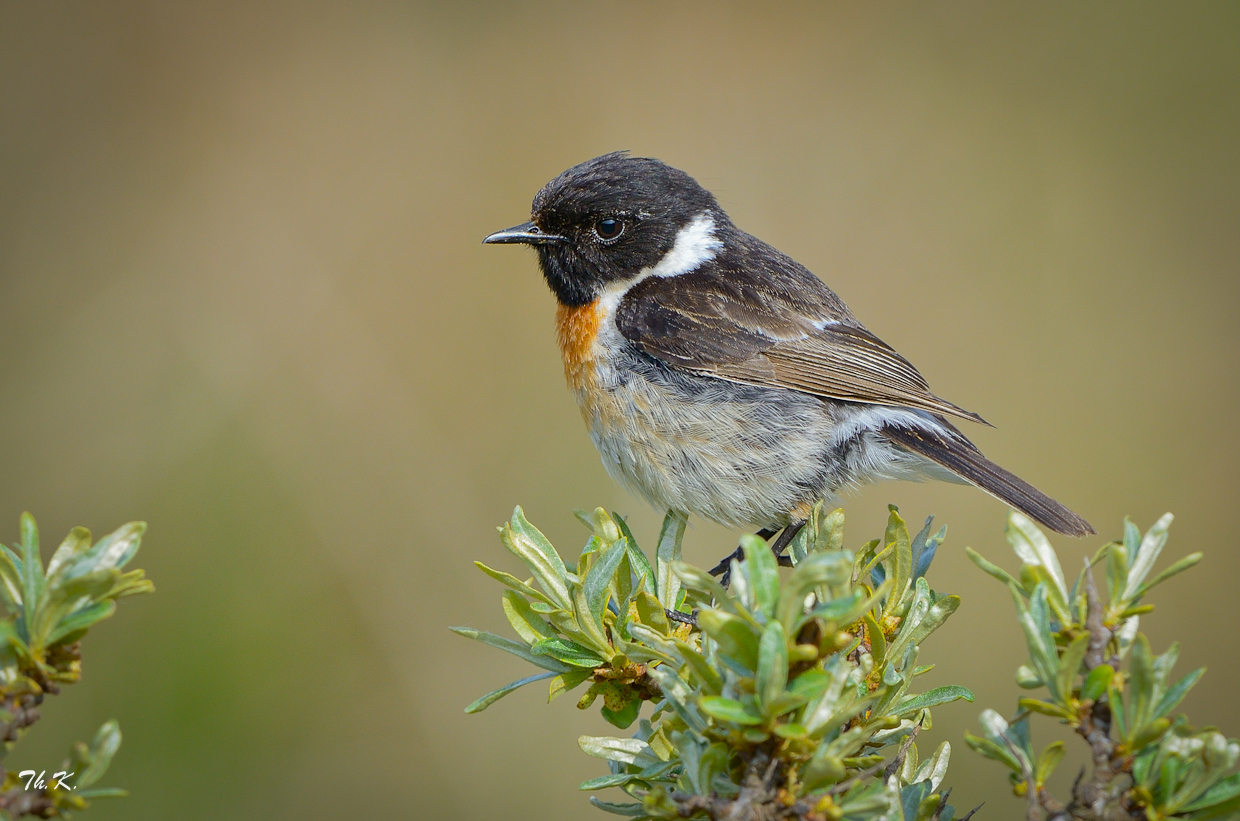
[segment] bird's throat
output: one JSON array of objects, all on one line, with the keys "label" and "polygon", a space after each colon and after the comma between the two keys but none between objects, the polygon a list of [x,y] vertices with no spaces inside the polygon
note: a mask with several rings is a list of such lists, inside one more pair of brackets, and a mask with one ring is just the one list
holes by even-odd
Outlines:
[{"label": "bird's throat", "polygon": [[557,337],[563,361],[566,379],[570,387],[576,391],[584,390],[593,376],[594,360],[594,344],[599,331],[602,315],[599,300],[584,305],[572,306],[560,304],[557,310]]}]

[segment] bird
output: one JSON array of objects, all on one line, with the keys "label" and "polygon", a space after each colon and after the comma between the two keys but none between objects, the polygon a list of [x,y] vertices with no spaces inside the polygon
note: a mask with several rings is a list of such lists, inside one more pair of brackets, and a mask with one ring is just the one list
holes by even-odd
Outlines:
[{"label": "bird", "polygon": [[[556,330],[566,378],[608,475],[658,508],[699,516],[728,527],[755,526],[779,556],[821,499],[835,499],[857,486],[883,480],[936,480],[972,484],[1059,534],[1082,537],[1096,532],[1085,519],[985,457],[953,421],[987,424],[981,417],[935,395],[911,363],[863,326],[837,294],[803,265],[734,225],[715,197],[688,174],[655,159],[615,151],[575,165],[548,182],[534,197],[529,221],[484,237],[485,244],[521,244],[535,248],[540,269],[557,302]],[[726,572],[727,558],[712,573]]]}]

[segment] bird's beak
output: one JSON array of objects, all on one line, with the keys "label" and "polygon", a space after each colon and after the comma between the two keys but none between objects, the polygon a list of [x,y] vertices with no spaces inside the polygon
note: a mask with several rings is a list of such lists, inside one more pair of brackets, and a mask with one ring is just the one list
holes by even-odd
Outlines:
[{"label": "bird's beak", "polygon": [[561,244],[568,241],[566,237],[558,235],[544,233],[532,222],[526,222],[516,226],[490,234],[483,240],[483,244],[512,244],[516,243],[532,245],[549,244]]}]

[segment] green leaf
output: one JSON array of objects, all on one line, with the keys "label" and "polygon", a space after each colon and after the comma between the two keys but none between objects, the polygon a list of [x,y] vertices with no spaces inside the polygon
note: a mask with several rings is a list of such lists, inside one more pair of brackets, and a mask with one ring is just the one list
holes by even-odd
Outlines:
[{"label": "green leaf", "polygon": [[1152,568],[1167,540],[1169,527],[1175,517],[1170,513],[1165,513],[1145,534],[1137,554],[1131,557],[1132,565],[1127,576],[1127,583],[1124,589],[1124,599],[1129,600],[1134,599],[1140,586]]},{"label": "green leaf", "polygon": [[91,532],[83,527],[74,527],[59,546],[49,562],[47,569],[47,576],[51,578],[64,569],[76,556],[85,552],[91,547]]},{"label": "green leaf", "polygon": [[648,668],[648,674],[656,681],[666,700],[678,717],[683,720],[688,727],[697,733],[703,733],[707,728],[707,723],[694,699],[693,691],[667,664]]},{"label": "green leaf", "polygon": [[865,613],[862,618],[874,665],[877,669],[882,666],[886,659],[886,640],[881,628],[870,613]]},{"label": "green leaf", "polygon": [[753,592],[756,609],[769,618],[773,616],[776,604],[779,598],[780,583],[778,573],[778,563],[769,545],[759,537],[747,534],[740,539],[746,560],[749,579]]},{"label": "green leaf", "polygon": [[558,638],[547,638],[536,641],[530,648],[536,656],[549,656],[563,663],[577,667],[592,669],[605,666],[606,660],[593,653],[590,649],[569,640]]},{"label": "green leaf", "polygon": [[742,702],[732,699],[719,696],[702,696],[699,702],[702,712],[714,719],[744,726],[754,726],[763,724],[764,720],[762,716],[746,707]]},{"label": "green leaf", "polygon": [[1041,788],[1062,760],[1065,754],[1065,746],[1062,741],[1056,741],[1046,747],[1039,756],[1035,769],[1035,784]]},{"label": "green leaf", "polygon": [[1005,570],[987,560],[970,547],[965,547],[967,557],[973,562],[982,570],[998,580],[1002,583],[1015,586],[1019,590],[1023,590],[1023,588],[1018,580]]},{"label": "green leaf", "polygon": [[699,609],[698,623],[701,630],[717,642],[720,653],[732,659],[747,670],[756,670],[758,664],[759,648],[759,638],[748,622],[734,615],[706,606]]},{"label": "green leaf", "polygon": [[[910,635],[908,643],[916,645],[921,643],[927,637],[936,630],[958,609],[961,600],[959,596],[952,595],[938,598],[929,608],[918,624],[909,628]],[[915,582],[919,587],[926,584],[924,578],[920,578]]]},{"label": "green leaf", "polygon": [[578,740],[580,748],[589,755],[625,764],[633,764],[644,767],[662,763],[654,753],[647,742],[634,738],[599,737],[581,736]]},{"label": "green leaf", "polygon": [[1036,671],[1027,665],[1022,664],[1018,669],[1015,678],[1017,685],[1023,689],[1036,689],[1045,686],[1045,682],[1041,679]]},{"label": "green leaf", "polygon": [[760,640],[758,663],[756,674],[755,687],[759,705],[770,715],[770,707],[784,691],[787,684],[788,665],[787,640],[782,624],[777,620],[773,619],[767,623]]},{"label": "green leaf", "polygon": [[793,722],[791,723],[777,725],[774,729],[774,733],[782,738],[793,739],[802,739],[807,737],[807,731],[805,727],[798,723]]},{"label": "green leaf", "polygon": [[71,757],[73,768],[78,774],[76,778],[76,789],[83,789],[95,783],[106,773],[112,759],[121,745],[122,737],[118,724],[114,719],[102,725],[93,739],[88,749],[82,744],[75,745],[75,749]]},{"label": "green leaf", "polygon": [[603,801],[594,796],[590,796],[589,801],[595,807],[607,813],[629,817],[641,817],[648,816],[642,803],[615,803]]},{"label": "green leaf", "polygon": [[481,712],[492,704],[508,694],[527,684],[557,676],[555,672],[544,672],[511,683],[477,699],[465,708],[464,713],[471,714]]},{"label": "green leaf", "polygon": [[698,651],[686,642],[676,638],[671,638],[672,644],[676,648],[678,656],[689,669],[700,683],[703,691],[708,694],[717,695],[722,691],[723,681],[719,673]]},{"label": "green leaf", "polygon": [[[1180,809],[1181,813],[1198,811],[1224,804],[1235,799],[1240,796],[1240,773],[1235,773],[1217,782],[1199,797]],[[1195,815],[1194,818],[1210,818],[1221,817],[1222,813],[1218,815]],[[1240,809],[1240,804],[1230,808],[1231,810]]]},{"label": "green leaf", "polygon": [[505,572],[496,570],[489,567],[481,562],[475,561],[474,565],[486,574],[512,589],[531,599],[551,605],[551,600],[543,593],[535,589],[526,582],[522,582],[514,576]]},{"label": "green leaf", "polygon": [[630,559],[635,573],[646,580],[646,589],[657,596],[657,577],[645,554],[640,548],[629,528],[625,519],[617,513],[613,513],[612,517],[619,528],[626,541]]},{"label": "green leaf", "polygon": [[644,653],[649,654],[652,660],[658,660],[670,664],[676,664],[676,649],[669,637],[642,623],[630,623],[627,628],[630,634],[639,644],[632,644],[626,645],[624,652],[630,659],[634,659],[634,655]]},{"label": "green leaf", "polygon": [[1058,656],[1049,628],[1046,611],[1046,588],[1040,584],[1034,592],[1030,607],[1026,607],[1021,590],[1012,583],[1009,588],[1017,609],[1018,619],[1024,633],[1031,661],[1040,678],[1053,690],[1052,696],[1059,697],[1057,687]]},{"label": "green leaf", "polygon": [[[687,588],[704,593],[719,607],[725,608],[733,614],[756,627],[757,623],[752,615],[739,605],[735,598],[728,594],[715,578],[711,576],[705,571],[683,562],[678,561],[673,563],[674,573]],[[667,601],[663,599],[666,606]]]},{"label": "green leaf", "polygon": [[45,647],[54,646],[67,636],[86,629],[103,619],[110,617],[116,609],[116,602],[112,600],[106,600],[94,604],[77,611],[63,620],[59,624],[47,637],[45,641]]},{"label": "green leaf", "polygon": [[1152,721],[1141,728],[1131,740],[1131,748],[1134,752],[1142,749],[1160,738],[1170,727],[1170,720],[1163,718]]},{"label": "green leaf", "polygon": [[24,605],[26,625],[30,624],[37,608],[45,583],[45,579],[39,553],[39,533],[34,519],[27,511],[21,515],[20,523],[22,560],[21,570],[22,576],[22,600]]},{"label": "green leaf", "polygon": [[551,603],[566,611],[574,612],[573,600],[568,588],[567,572],[561,558],[544,536],[524,519],[521,509],[517,507],[513,515],[512,521],[501,528],[501,539],[504,545],[527,565],[546,593]]},{"label": "green leaf", "polygon": [[960,700],[973,702],[974,697],[969,689],[957,685],[946,685],[932,689],[926,693],[901,699],[890,711],[892,715],[905,716],[927,709]]},{"label": "green leaf", "polygon": [[516,633],[528,644],[533,644],[541,639],[548,638],[554,638],[555,634],[550,625],[535,613],[526,599],[514,591],[509,590],[502,593],[502,607],[507,618]]},{"label": "green leaf", "polygon": [[923,577],[917,579],[913,586],[914,592],[899,630],[889,645],[887,652],[889,662],[898,665],[902,664],[906,654],[914,645],[919,635],[922,623],[929,613],[931,606],[931,596],[927,580]]},{"label": "green leaf", "polygon": [[939,746],[933,755],[918,766],[911,782],[929,781],[931,790],[937,791],[947,772],[951,754],[951,744],[945,740]]},{"label": "green leaf", "polygon": [[623,558],[627,555],[625,542],[620,541],[603,548],[601,556],[594,561],[583,582],[583,589],[586,602],[597,627],[602,630],[604,626],[603,614],[606,606],[610,584]]},{"label": "green leaf", "polygon": [[1029,698],[1021,698],[1017,700],[1020,707],[1027,710],[1056,718],[1062,720],[1071,720],[1076,716],[1073,712],[1057,704]]},{"label": "green leaf", "polygon": [[681,545],[687,522],[687,514],[670,509],[664,518],[659,537],[656,555],[657,588],[656,595],[669,609],[675,609],[681,584],[681,580],[673,570],[673,566],[681,559]]},{"label": "green leaf", "polygon": [[1171,565],[1158,574],[1152,579],[1140,585],[1137,590],[1135,598],[1139,598],[1145,595],[1149,590],[1174,576],[1187,570],[1199,563],[1203,557],[1203,553],[1197,552],[1184,557]]},{"label": "green leaf", "polygon": [[842,508],[836,508],[824,516],[820,516],[817,532],[817,539],[814,550],[823,551],[838,551],[843,549],[845,515]]},{"label": "green leaf", "polygon": [[1108,689],[1115,671],[1110,665],[1102,664],[1090,671],[1082,687],[1081,698],[1086,700],[1097,701]]},{"label": "green leaf", "polygon": [[637,698],[633,698],[617,709],[604,706],[600,709],[600,714],[611,724],[621,729],[626,729],[638,718],[642,702]]},{"label": "green leaf", "polygon": [[1067,706],[1071,699],[1071,695],[1077,674],[1080,670],[1089,646],[1090,638],[1089,633],[1083,633],[1074,639],[1064,650],[1059,660],[1057,677],[1056,681],[1059,694],[1060,703]]},{"label": "green leaf", "polygon": [[[574,611],[577,615],[575,626],[579,633],[574,637],[602,657],[610,659],[616,653],[604,626],[591,615],[591,607],[586,598],[586,592],[583,585],[574,585],[572,592],[574,605]],[[564,629],[562,622],[557,621],[556,626],[566,633],[571,631]]]},{"label": "green leaf", "polygon": [[1149,712],[1153,705],[1155,682],[1153,655],[1147,638],[1142,634],[1138,633],[1132,647],[1129,674],[1129,686],[1132,709],[1132,724],[1134,730],[1140,727],[1148,720]]},{"label": "green leaf", "polygon": [[1158,718],[1169,717],[1170,714],[1205,672],[1204,667],[1191,672],[1171,687],[1154,708],[1151,714],[1151,718]]},{"label": "green leaf", "polygon": [[966,742],[971,749],[987,758],[998,761],[1008,767],[1018,775],[1024,774],[1020,763],[1012,753],[999,744],[988,739],[976,736],[966,731],[965,736]]},{"label": "green leaf", "polygon": [[903,600],[913,573],[913,569],[910,537],[905,523],[894,506],[890,506],[889,519],[883,543],[885,549],[895,548],[892,557],[892,575],[894,579],[892,598],[897,605]]},{"label": "green leaf", "polygon": [[570,672],[562,673],[553,677],[549,687],[548,703],[565,693],[570,691],[592,677],[593,671],[589,669],[577,669]]},{"label": "green leaf", "polygon": [[101,570],[121,568],[136,555],[146,528],[146,522],[130,522],[102,538],[88,550],[81,554],[63,570],[64,575],[69,578]]},{"label": "green leaf", "polygon": [[615,787],[619,787],[629,783],[635,780],[641,780],[640,776],[636,773],[617,773],[583,781],[579,786],[579,790],[584,791],[592,791]]},{"label": "green leaf", "polygon": [[640,622],[654,629],[666,637],[671,631],[671,627],[666,615],[665,609],[660,601],[653,595],[645,591],[641,591],[634,597],[634,601]]},{"label": "green leaf", "polygon": [[1053,582],[1053,589],[1058,595],[1058,600],[1066,605],[1068,594],[1063,572],[1056,554],[1046,537],[1031,519],[1015,510],[1009,514],[1008,524],[1005,532],[1010,543],[1020,559],[1026,564],[1043,567],[1049,574]]},{"label": "green leaf", "polygon": [[[852,563],[848,555],[839,551],[813,553],[800,562],[783,585],[775,612],[778,619],[783,623],[786,633],[792,635],[800,626],[807,596],[812,591],[823,584],[833,588],[848,585],[851,579]],[[826,604],[843,608],[840,614],[841,618],[849,605],[846,596]],[[860,602],[861,590],[853,590],[851,596],[853,602]],[[825,614],[818,614],[825,618]]]},{"label": "green leaf", "polygon": [[564,673],[574,670],[572,666],[558,661],[548,656],[535,654],[527,645],[484,631],[466,627],[449,627],[451,631],[463,636],[503,650],[519,657],[538,667],[558,673]]},{"label": "green leaf", "polygon": [[1123,593],[1126,586],[1129,572],[1129,555],[1123,543],[1114,542],[1107,554],[1107,581],[1109,593],[1109,602],[1112,608],[1120,608],[1124,598]]}]

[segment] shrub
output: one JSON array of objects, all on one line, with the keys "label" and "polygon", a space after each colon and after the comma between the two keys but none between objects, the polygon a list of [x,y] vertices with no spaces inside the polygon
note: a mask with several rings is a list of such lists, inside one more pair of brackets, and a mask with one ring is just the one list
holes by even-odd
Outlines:
[{"label": "shrub", "polygon": [[[573,566],[517,511],[500,532],[502,542],[533,574],[528,580],[476,563],[505,587],[501,603],[518,641],[467,627],[453,631],[519,656],[543,671],[483,696],[465,709],[473,714],[532,681],[548,681],[550,699],[588,684],[577,705],[584,710],[600,700],[602,716],[629,736],[586,736],[577,740],[583,752],[607,761],[609,773],[581,784],[583,791],[619,789],[626,801],[589,800],[606,812],[642,819],[664,818],[949,821],[956,817],[943,785],[952,750],[947,740],[921,759],[915,740],[932,726],[931,709],[973,695],[961,685],[919,691],[915,679],[933,666],[919,663],[920,646],[957,610],[960,599],[932,591],[925,576],[946,529],[932,532],[932,516],[914,536],[892,506],[885,534],[853,552],[844,549],[844,513],[819,505],[787,551],[792,570],[782,575],[768,543],[756,536],[742,537],[743,561],[732,561],[730,588],[679,558],[685,518],[673,512],[665,518],[651,562],[619,516],[600,509],[578,516],[591,534]],[[989,709],[982,714],[983,735],[965,738],[973,749],[1008,766],[1015,793],[1026,796],[1028,819],[1240,818],[1240,774],[1228,775],[1240,754],[1240,746],[1211,729],[1196,731],[1172,712],[1202,671],[1170,683],[1176,647],[1155,658],[1136,628],[1147,590],[1200,560],[1198,553],[1147,579],[1167,537],[1168,515],[1143,537],[1127,522],[1123,541],[1104,546],[1068,590],[1058,559],[1044,535],[1025,517],[1012,513],[1007,534],[1022,563],[1019,580],[970,550],[978,566],[1010,587],[1031,656],[1016,676],[1021,688],[1046,688],[1048,699],[1023,698],[1010,721]],[[1064,754],[1061,742],[1034,756],[1027,723],[1035,712],[1071,725],[1090,746],[1095,767],[1064,805],[1046,790],[1045,780]],[[1108,600],[1098,595],[1087,567],[1107,563]]]}]

